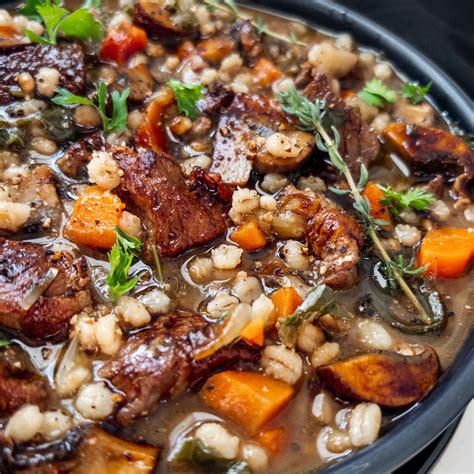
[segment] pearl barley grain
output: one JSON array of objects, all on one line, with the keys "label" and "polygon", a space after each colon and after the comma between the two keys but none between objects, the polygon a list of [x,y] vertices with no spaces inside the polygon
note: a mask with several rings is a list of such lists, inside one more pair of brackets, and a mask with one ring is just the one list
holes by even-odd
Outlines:
[{"label": "pearl barley grain", "polygon": [[98,383],[90,383],[83,386],[78,393],[76,398],[75,405],[79,413],[85,418],[96,420],[101,420],[106,418],[111,415],[114,409],[114,404],[111,391],[106,387],[104,383],[100,382]]}]

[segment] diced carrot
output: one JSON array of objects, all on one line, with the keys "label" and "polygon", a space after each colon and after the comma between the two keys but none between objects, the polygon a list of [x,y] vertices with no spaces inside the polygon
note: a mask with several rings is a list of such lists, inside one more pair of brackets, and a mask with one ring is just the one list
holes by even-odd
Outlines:
[{"label": "diced carrot", "polygon": [[263,346],[264,342],[265,322],[262,317],[255,317],[243,328],[240,334],[241,337],[248,342],[261,346]]},{"label": "diced carrot", "polygon": [[418,256],[418,262],[419,266],[427,266],[427,273],[435,277],[453,278],[457,278],[463,275],[471,261],[474,259],[474,233],[465,228],[439,228],[429,230],[422,241]]},{"label": "diced carrot", "polygon": [[148,40],[146,31],[128,22],[122,22],[109,32],[103,42],[100,50],[99,57],[103,60],[115,62],[120,65],[125,65],[133,54],[145,48]]},{"label": "diced carrot", "polygon": [[77,200],[70,218],[65,229],[65,236],[75,243],[100,248],[109,249],[115,244],[115,228],[118,224],[122,212],[125,207],[120,198],[109,191],[105,191],[97,186],[92,186],[85,189]]},{"label": "diced carrot", "polygon": [[218,63],[233,51],[236,49],[236,44],[235,40],[228,36],[218,36],[211,38],[205,39],[200,41],[197,46],[200,54],[203,59],[209,62]]},{"label": "diced carrot", "polygon": [[370,204],[370,210],[371,216],[375,219],[380,219],[385,221],[389,224],[383,228],[388,231],[393,225],[392,217],[391,217],[389,208],[387,205],[381,204],[381,201],[385,199],[385,195],[383,191],[373,182],[368,182],[362,194],[369,200]]},{"label": "diced carrot", "polygon": [[19,37],[22,35],[19,35],[17,31],[12,27],[8,26],[0,26],[0,38],[12,38]]},{"label": "diced carrot", "polygon": [[267,243],[265,235],[262,231],[255,220],[250,220],[239,226],[231,235],[230,239],[236,243],[245,250],[249,251],[253,251],[258,250],[266,246]]},{"label": "diced carrot", "polygon": [[288,435],[286,429],[282,427],[277,427],[262,431],[258,434],[257,439],[258,443],[262,445],[268,452],[275,455],[279,453],[284,449],[288,439]]},{"label": "diced carrot", "polygon": [[270,61],[264,58],[260,58],[255,65],[254,70],[254,81],[255,83],[265,87],[272,85],[272,84],[283,75],[280,69]]},{"label": "diced carrot", "polygon": [[244,428],[252,435],[257,433],[263,426],[280,413],[290,400],[295,390],[289,385],[258,373],[250,372],[226,371],[214,375],[208,379],[201,392],[201,396],[206,403],[219,412]]},{"label": "diced carrot", "polygon": [[166,143],[166,136],[162,122],[162,116],[163,112],[174,100],[174,96],[172,92],[169,88],[163,88],[158,94],[154,100],[148,105],[144,120],[143,121],[138,128],[135,135],[135,142],[137,146],[153,150],[158,153],[165,151]]},{"label": "diced carrot", "polygon": [[275,313],[277,318],[290,315],[295,311],[302,302],[302,299],[297,292],[293,287],[280,288],[271,295],[271,299],[275,307]]}]

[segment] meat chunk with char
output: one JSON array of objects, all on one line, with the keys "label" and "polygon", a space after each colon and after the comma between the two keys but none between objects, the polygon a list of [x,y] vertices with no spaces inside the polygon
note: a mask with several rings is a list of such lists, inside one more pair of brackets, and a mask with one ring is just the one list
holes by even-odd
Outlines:
[{"label": "meat chunk with char", "polygon": [[75,259],[70,253],[62,251],[53,252],[40,245],[9,240],[0,238],[0,324],[7,328],[17,331],[25,338],[36,341],[60,341],[67,335],[70,318],[91,303],[91,296],[88,288],[89,280],[85,258]]},{"label": "meat chunk with char", "polygon": [[41,410],[46,410],[50,396],[47,382],[41,375],[37,373],[25,353],[17,346],[13,345],[0,350],[0,417],[6,417],[11,415],[22,406],[25,404],[31,404],[38,405]]},{"label": "meat chunk with char", "polygon": [[[249,179],[253,166],[261,173],[273,172],[286,173],[296,170],[310,155],[314,147],[314,135],[299,131],[282,110],[277,102],[261,96],[244,94],[236,95],[226,112],[221,115],[214,140],[213,162],[210,170],[219,173],[222,177],[223,181],[232,185],[244,186]],[[284,140],[291,149],[290,153],[283,147],[280,157],[274,150],[267,148],[267,138],[277,133]]]},{"label": "meat chunk with char", "polygon": [[259,36],[254,27],[248,19],[243,21],[239,21],[234,27],[232,31],[232,35],[238,42],[240,52],[248,65],[253,65],[258,56],[263,52],[263,46]]},{"label": "meat chunk with char", "polygon": [[453,135],[447,131],[440,129],[421,126],[412,126],[399,123],[393,123],[388,125],[384,131],[384,136],[388,145],[408,161],[415,177],[422,181],[428,181],[439,175],[443,176],[445,182],[455,179],[455,191],[467,197],[474,196],[474,154],[467,144],[460,138]]},{"label": "meat chunk with char", "polygon": [[349,288],[355,285],[357,281],[357,265],[360,259],[360,252],[364,242],[364,235],[360,226],[354,218],[338,207],[324,196],[310,191],[300,191],[289,185],[280,195],[276,216],[283,216],[288,219],[288,213],[292,214],[293,227],[291,232],[300,232],[290,237],[306,238],[310,252],[317,258],[317,270],[321,276],[324,283],[333,288]]},{"label": "meat chunk with char", "polygon": [[194,246],[206,244],[224,233],[228,225],[227,211],[231,200],[231,190],[221,182],[220,177],[203,170],[194,174],[188,184],[185,180],[180,165],[174,158],[164,153],[155,153],[149,150],[142,150],[136,152],[124,147],[117,147],[112,152],[124,173],[119,192],[129,208],[140,217],[146,230],[145,247],[145,257],[151,258],[150,247],[156,243],[160,255],[166,258],[175,256]]},{"label": "meat chunk with char", "polygon": [[[45,67],[57,69],[60,75],[59,81],[60,86],[75,94],[80,94],[84,88],[86,77],[86,69],[84,61],[84,54],[81,45],[74,43],[59,45],[49,45],[35,44],[19,45],[11,51],[5,51],[0,48],[0,83],[4,92],[10,88],[18,86],[17,77],[21,72],[29,72],[34,78],[41,68]],[[7,97],[4,93],[0,97]]]},{"label": "meat chunk with char", "polygon": [[193,352],[212,340],[213,336],[210,324],[199,314],[186,311],[177,311],[162,316],[148,328],[130,337],[117,355],[100,369],[99,375],[109,380],[119,390],[125,394],[126,400],[117,415],[117,421],[122,425],[127,425],[136,417],[146,415],[156,408],[160,400],[177,397],[182,394],[194,383],[216,370],[238,362],[255,362],[259,356],[257,350],[242,343],[223,347],[208,357],[198,360],[193,357]]},{"label": "meat chunk with char", "polygon": [[341,142],[339,146],[339,151],[353,173],[358,177],[361,164],[369,167],[377,157],[380,149],[380,145],[376,135],[369,127],[363,119],[358,109],[345,104],[344,100],[331,90],[328,79],[324,74],[311,72],[311,78],[308,82],[304,80],[300,80],[300,84],[307,84],[303,91],[303,95],[312,101],[319,99],[325,101],[330,112],[327,114],[337,128],[341,136]]}]

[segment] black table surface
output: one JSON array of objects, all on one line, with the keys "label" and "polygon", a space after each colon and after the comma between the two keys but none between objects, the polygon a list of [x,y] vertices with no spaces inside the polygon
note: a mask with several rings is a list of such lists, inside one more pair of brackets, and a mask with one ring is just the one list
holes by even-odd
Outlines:
[{"label": "black table surface", "polygon": [[472,98],[474,97],[474,30],[473,26],[474,12],[474,2],[469,0],[337,0],[333,2],[347,7],[371,19],[402,38],[424,54],[440,67]]}]

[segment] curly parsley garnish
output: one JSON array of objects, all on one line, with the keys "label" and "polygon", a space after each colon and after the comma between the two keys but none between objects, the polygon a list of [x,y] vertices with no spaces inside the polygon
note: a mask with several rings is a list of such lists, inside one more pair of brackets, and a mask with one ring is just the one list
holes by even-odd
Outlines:
[{"label": "curly parsley garnish", "polygon": [[429,92],[432,85],[431,80],[426,86],[422,86],[415,82],[406,83],[402,85],[402,97],[407,99],[413,104],[417,104],[421,103],[424,99],[425,95]]},{"label": "curly parsley garnish", "polygon": [[171,89],[176,98],[179,112],[194,120],[201,113],[197,105],[198,101],[203,98],[203,92],[204,86],[197,84],[188,84],[175,80],[171,80],[166,83]]},{"label": "curly parsley garnish", "polygon": [[46,37],[42,37],[27,29],[22,32],[33,42],[48,45],[56,45],[59,33],[66,37],[82,40],[99,41],[103,36],[103,28],[88,8],[80,8],[71,13],[60,5],[59,2],[48,0],[29,0],[19,12],[29,16],[39,16],[45,26],[46,32]]},{"label": "curly parsley garnish", "polygon": [[127,106],[127,99],[130,92],[128,87],[121,93],[117,91],[113,91],[111,95],[112,105],[112,117],[107,116],[107,108],[108,92],[106,84],[101,81],[97,86],[97,96],[96,103],[88,98],[73,94],[67,90],[62,88],[58,89],[57,94],[52,100],[56,105],[89,105],[95,107],[101,116],[103,129],[106,134],[122,131],[126,128],[128,111]]},{"label": "curly parsley garnish", "polygon": [[139,276],[131,278],[128,276],[130,268],[135,257],[139,256],[142,246],[142,242],[138,239],[128,234],[116,226],[115,230],[116,236],[116,242],[109,253],[110,272],[106,280],[108,286],[113,300],[115,301],[123,295],[129,292],[136,284],[139,280]]},{"label": "curly parsley garnish", "polygon": [[390,89],[379,79],[374,79],[368,82],[367,82],[362,91],[358,93],[359,98],[369,105],[374,106],[381,107],[388,103],[392,104],[396,102],[397,97],[396,92]]},{"label": "curly parsley garnish", "polygon": [[430,193],[425,191],[421,188],[414,187],[404,192],[397,192],[393,190],[391,186],[385,187],[381,185],[376,185],[384,192],[386,199],[381,200],[381,204],[387,205],[395,218],[399,216],[399,212],[411,208],[415,209],[417,211],[421,211],[425,210],[435,201],[435,197]]}]

